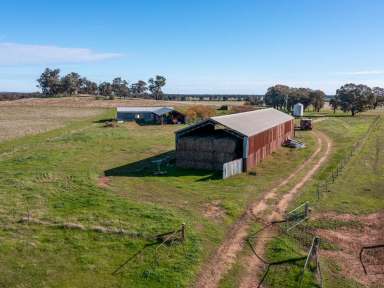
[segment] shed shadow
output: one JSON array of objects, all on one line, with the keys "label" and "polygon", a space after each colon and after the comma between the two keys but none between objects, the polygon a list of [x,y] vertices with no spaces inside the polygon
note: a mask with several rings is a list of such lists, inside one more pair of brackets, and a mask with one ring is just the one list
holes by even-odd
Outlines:
[{"label": "shed shadow", "polygon": [[222,180],[221,174],[219,171],[188,169],[180,168],[175,166],[175,149],[152,157],[147,158],[110,169],[104,171],[104,175],[108,177],[110,176],[119,177],[171,177],[194,176],[202,177],[196,180],[198,182],[202,182],[212,180]]}]

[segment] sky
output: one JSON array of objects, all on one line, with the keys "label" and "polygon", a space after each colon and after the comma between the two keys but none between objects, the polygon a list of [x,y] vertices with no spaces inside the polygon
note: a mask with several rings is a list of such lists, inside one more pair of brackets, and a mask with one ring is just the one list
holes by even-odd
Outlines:
[{"label": "sky", "polygon": [[86,1],[39,1],[4,0],[0,2],[0,91],[38,91],[36,80],[46,67],[59,68],[63,74],[74,71],[96,82],[109,81],[120,76],[131,83],[141,79],[146,80],[155,75],[163,75],[168,79],[164,92],[171,93],[264,94],[267,88],[276,84],[321,89],[328,94],[334,94],[336,89],[348,82],[360,83],[372,86],[384,86],[384,0],[194,0]]}]

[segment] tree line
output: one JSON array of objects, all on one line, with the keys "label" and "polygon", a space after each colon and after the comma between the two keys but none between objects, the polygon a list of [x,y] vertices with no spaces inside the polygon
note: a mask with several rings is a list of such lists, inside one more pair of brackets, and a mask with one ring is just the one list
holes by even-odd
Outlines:
[{"label": "tree line", "polygon": [[311,105],[313,106],[314,110],[318,112],[324,106],[325,100],[325,93],[320,90],[314,90],[307,88],[297,88],[279,84],[268,88],[263,100],[265,105],[273,107],[277,109],[282,110],[291,111],[296,103],[302,103],[305,110]]},{"label": "tree line", "polygon": [[[337,89],[335,97],[330,100],[329,103],[333,110],[341,109],[344,112],[350,112],[354,116],[358,113],[370,109],[374,109],[378,106],[384,105],[384,88],[378,87],[371,88],[365,85],[359,84],[348,83]],[[280,110],[291,111],[293,107],[296,103],[302,103],[305,110],[311,105],[317,113],[324,106],[326,94],[320,90],[314,90],[307,88],[296,88],[278,84],[269,88],[263,98],[264,104]]]},{"label": "tree line", "polygon": [[131,97],[152,98],[158,100],[163,99],[164,95],[162,89],[166,83],[166,77],[157,74],[154,78],[150,78],[148,82],[141,80],[134,83],[130,84],[125,80],[120,77],[116,77],[110,82],[105,81],[99,84],[88,79],[75,72],[72,72],[64,76],[60,76],[60,69],[54,69],[46,68],[37,80],[38,84],[37,87],[41,89],[43,96],[47,97],[62,96],[71,96],[79,94],[99,95],[109,99],[114,99],[114,97],[121,97],[119,98]]}]

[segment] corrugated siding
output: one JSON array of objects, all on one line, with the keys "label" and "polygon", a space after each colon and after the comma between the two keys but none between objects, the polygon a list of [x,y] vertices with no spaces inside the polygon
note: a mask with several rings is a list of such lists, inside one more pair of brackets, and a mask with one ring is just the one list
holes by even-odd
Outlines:
[{"label": "corrugated siding", "polygon": [[240,158],[223,164],[223,179],[225,179],[234,175],[236,175],[242,173],[243,169],[243,160],[244,159]]},{"label": "corrugated siding", "polygon": [[294,134],[294,125],[293,120],[291,120],[276,126],[268,130],[262,132],[249,138],[249,149],[247,163],[247,170],[248,170],[254,167],[263,159],[281,146],[282,143],[288,138],[292,138]]}]

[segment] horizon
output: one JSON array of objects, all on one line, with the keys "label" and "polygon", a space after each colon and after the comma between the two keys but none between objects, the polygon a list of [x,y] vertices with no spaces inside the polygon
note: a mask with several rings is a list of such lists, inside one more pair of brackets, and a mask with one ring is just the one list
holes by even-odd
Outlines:
[{"label": "horizon", "polygon": [[302,1],[289,2],[281,0],[271,3],[267,1],[215,1],[195,1],[191,3],[176,1],[146,1],[129,3],[117,1],[93,5],[71,1],[64,3],[52,3],[48,1],[17,1],[3,3],[3,14],[0,23],[0,92],[38,92],[36,80],[46,67],[59,68],[62,74],[76,72],[98,83],[120,77],[132,83],[140,79],[145,80],[158,74],[167,77],[167,84],[164,89],[165,94],[213,95],[263,95],[269,87],[277,84],[323,90],[327,95],[333,95],[340,86],[351,82],[371,86],[384,86],[384,59],[381,55],[384,50],[384,41],[382,37],[384,21],[380,14],[384,7],[384,2],[378,0],[364,1]]}]

